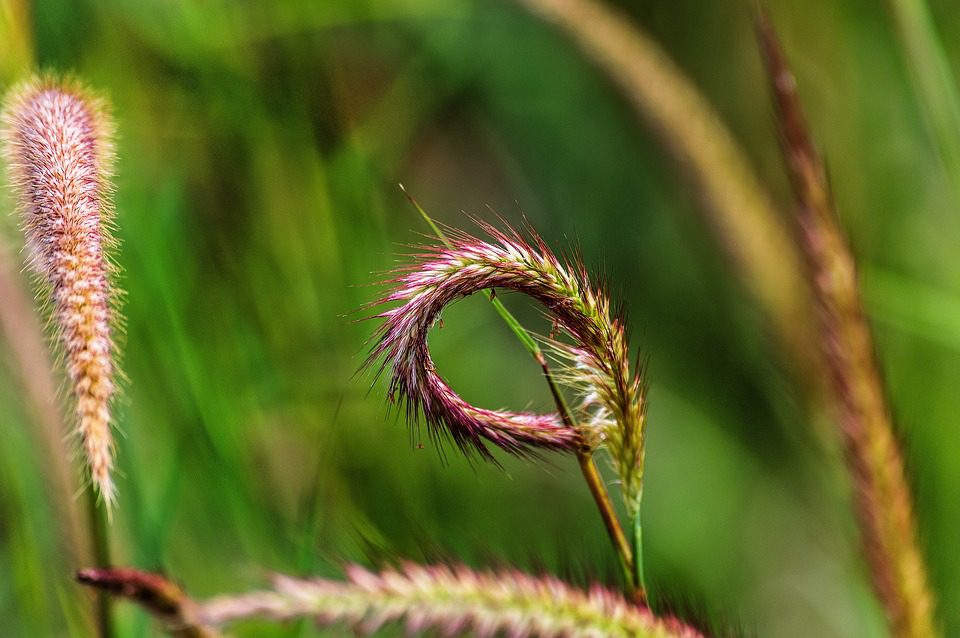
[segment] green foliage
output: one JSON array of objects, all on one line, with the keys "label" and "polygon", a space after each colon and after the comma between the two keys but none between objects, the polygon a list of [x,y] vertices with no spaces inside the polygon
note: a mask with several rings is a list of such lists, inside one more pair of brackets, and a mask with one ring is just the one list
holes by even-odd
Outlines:
[{"label": "green foliage", "polygon": [[[419,450],[364,378],[355,377],[371,325],[352,321],[398,250],[431,233],[395,185],[401,181],[437,220],[466,228],[465,211],[487,218],[486,204],[516,224],[523,211],[552,247],[574,244],[623,297],[651,371],[644,497],[644,568],[650,589],[709,603],[709,617],[736,621],[760,635],[884,635],[883,623],[862,568],[836,447],[811,420],[745,289],[738,283],[664,153],[610,85],[563,38],[508,3],[425,0],[216,3],[142,1],[34,3],[28,23],[7,19],[18,0],[0,0],[0,46],[14,41],[42,66],[77,72],[112,98],[118,129],[117,220],[127,319],[124,367],[129,380],[119,412],[118,505],[111,531],[116,562],[164,570],[199,598],[261,585],[264,569],[334,576],[341,561],[459,558],[472,565],[544,566],[564,575],[616,578],[616,561],[573,460],[552,457],[545,469],[503,457],[506,473],[450,455],[440,464],[432,441]],[[879,328],[878,346],[905,439],[920,521],[946,635],[960,632],[960,517],[956,387],[960,387],[956,306],[960,288],[960,216],[898,49],[896,30],[875,3],[769,2],[795,66],[810,117],[827,161],[842,221],[865,273],[865,296]],[[82,625],[69,572],[77,566],[57,551],[53,513],[18,376],[3,344],[0,360],[0,635],[62,635]],[[784,204],[789,203],[748,15],[737,2],[624,2],[719,108]],[[549,409],[551,402],[537,367],[486,301],[472,298],[451,309],[430,343],[439,368],[466,400],[489,407]],[[123,605],[117,617],[124,637],[155,635],[149,618]],[[960,10],[940,2],[938,33],[948,45],[960,31]],[[524,325],[546,333],[537,310],[505,295],[503,301]],[[316,630],[306,625],[251,627],[249,635],[307,636]]]}]

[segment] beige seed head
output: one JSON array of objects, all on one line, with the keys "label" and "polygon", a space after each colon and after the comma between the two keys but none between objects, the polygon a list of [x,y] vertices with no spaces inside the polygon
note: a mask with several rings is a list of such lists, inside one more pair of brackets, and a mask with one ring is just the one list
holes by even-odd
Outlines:
[{"label": "beige seed head", "polygon": [[112,212],[109,177],[112,162],[111,125],[104,104],[76,83],[48,77],[29,80],[9,92],[3,114],[4,155],[27,241],[30,262],[49,293],[57,339],[62,349],[75,411],[77,429],[94,485],[109,508],[115,499],[115,487],[111,479],[113,448],[111,430],[111,402],[115,388],[114,346],[111,331],[111,302],[116,296],[111,287],[111,267],[104,252],[113,243],[107,230]]}]

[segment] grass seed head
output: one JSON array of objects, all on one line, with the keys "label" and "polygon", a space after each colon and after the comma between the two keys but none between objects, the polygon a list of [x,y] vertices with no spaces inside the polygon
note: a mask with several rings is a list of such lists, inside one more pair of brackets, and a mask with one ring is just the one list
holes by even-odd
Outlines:
[{"label": "grass seed head", "polygon": [[628,602],[619,594],[596,585],[585,591],[578,590],[551,576],[533,576],[514,570],[479,572],[463,566],[440,565],[426,566],[407,563],[397,568],[374,573],[359,566],[348,566],[346,582],[317,579],[301,579],[282,576],[276,577],[273,590],[216,598],[199,605],[196,614],[197,621],[214,626],[256,617],[287,620],[312,616],[322,626],[346,622],[363,634],[373,633],[387,623],[404,620],[409,636],[432,630],[444,636],[457,635],[572,638],[694,638],[703,636],[698,630],[673,617],[657,617],[648,608]]},{"label": "grass seed head", "polygon": [[115,388],[114,343],[111,330],[112,315],[111,304],[117,297],[111,286],[111,267],[105,253],[112,243],[108,230],[112,213],[109,179],[112,161],[111,126],[104,104],[74,82],[47,77],[27,81],[9,92],[3,114],[3,141],[10,178],[26,236],[30,262],[49,294],[57,338],[63,351],[73,402],[77,428],[93,484],[109,507],[115,501],[115,487],[112,480],[113,448],[111,429],[111,402]]},{"label": "grass seed head", "polygon": [[[623,320],[612,312],[606,292],[592,285],[582,263],[559,259],[536,233],[529,231],[525,236],[513,230],[501,231],[482,223],[490,242],[460,232],[451,234],[451,245],[426,247],[414,263],[397,271],[392,290],[375,305],[401,303],[376,315],[383,319],[368,365],[379,360],[381,370],[391,368],[390,395],[404,404],[410,421],[422,417],[434,432],[447,432],[462,449],[487,453],[484,441],[516,454],[545,449],[592,449],[607,441],[622,481],[639,494],[639,475],[642,471],[643,413],[643,386],[638,375],[632,374]],[[565,365],[561,378],[578,388],[581,400],[574,428],[564,424],[559,413],[537,414],[487,410],[470,405],[457,395],[438,374],[427,347],[427,333],[448,304],[479,291],[500,288],[521,292],[544,305],[559,335],[548,340]]]}]

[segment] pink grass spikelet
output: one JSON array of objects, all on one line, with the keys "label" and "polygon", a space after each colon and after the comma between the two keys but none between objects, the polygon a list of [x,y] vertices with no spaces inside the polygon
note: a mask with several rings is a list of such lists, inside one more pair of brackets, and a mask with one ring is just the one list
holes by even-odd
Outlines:
[{"label": "pink grass spikelet", "polygon": [[49,293],[56,335],[63,352],[76,418],[76,427],[86,457],[92,481],[108,507],[115,501],[115,487],[111,477],[112,467],[111,402],[115,388],[114,344],[111,334],[111,304],[116,297],[111,288],[111,266],[104,252],[113,243],[107,231],[112,213],[109,177],[112,162],[111,125],[103,103],[72,82],[47,78],[29,81],[9,92],[3,116],[4,148],[12,185],[25,232],[31,264]]},{"label": "pink grass spikelet", "polygon": [[[390,396],[404,403],[410,421],[422,416],[433,432],[446,431],[463,450],[475,449],[487,455],[484,440],[510,452],[522,454],[539,449],[591,450],[606,442],[622,482],[638,495],[642,468],[643,416],[643,386],[639,375],[631,373],[629,352],[623,320],[612,312],[607,294],[592,285],[582,264],[559,259],[532,230],[528,239],[513,230],[502,231],[480,224],[493,241],[487,242],[460,232],[450,235],[451,245],[426,247],[416,262],[398,271],[391,292],[376,304],[403,303],[376,316],[386,319],[377,332],[377,342],[367,364],[380,360],[381,370],[391,367]],[[564,340],[549,338],[550,346],[566,366],[559,378],[572,384],[581,394],[575,423],[564,423],[559,413],[535,414],[488,410],[471,406],[458,396],[437,373],[427,346],[427,333],[448,304],[479,291],[500,288],[523,293],[542,304]]]},{"label": "pink grass spikelet", "polygon": [[408,563],[399,568],[376,573],[358,566],[347,567],[347,582],[277,576],[272,590],[217,598],[198,604],[195,620],[206,625],[219,626],[242,619],[263,618],[282,620],[311,617],[324,626],[345,622],[363,633],[373,633],[387,623],[404,620],[409,635],[432,630],[443,636],[457,635],[570,638],[696,638],[702,636],[699,631],[673,617],[657,617],[647,608],[627,601],[620,595],[596,585],[585,591],[578,590],[551,576],[533,576],[514,570],[479,572],[466,567],[445,565],[425,566]]}]

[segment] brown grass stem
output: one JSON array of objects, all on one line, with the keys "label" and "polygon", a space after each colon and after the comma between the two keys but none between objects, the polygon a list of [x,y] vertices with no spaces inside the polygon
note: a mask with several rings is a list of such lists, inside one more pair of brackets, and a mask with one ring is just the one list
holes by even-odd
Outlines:
[{"label": "brown grass stem", "polygon": [[107,569],[95,568],[80,570],[76,575],[77,581],[91,588],[104,598],[115,597],[127,599],[136,603],[160,621],[170,635],[179,638],[216,638],[221,635],[215,630],[195,621],[196,605],[177,585],[160,575],[127,568],[113,568]]},{"label": "brown grass stem", "polygon": [[[603,521],[605,527],[617,554],[630,595],[639,602],[646,603],[646,594],[642,582],[642,574],[635,562],[640,556],[635,556],[630,543],[627,539],[606,486],[594,460],[592,450],[581,450],[576,453],[578,464]],[[541,355],[538,359],[544,377],[547,382],[559,414],[567,426],[572,428],[576,427],[568,405],[549,367],[548,361]]]},{"label": "brown grass stem", "polygon": [[814,145],[798,97],[795,80],[771,22],[761,13],[757,20],[757,31],[769,74],[786,161],[794,191],[802,246],[806,255],[819,319],[820,339],[854,490],[857,518],[875,592],[883,606],[894,635],[905,638],[935,637],[934,605],[914,518],[911,494],[875,352],[871,331],[862,309],[855,261],[839,226],[823,162]]},{"label": "brown grass stem", "polygon": [[616,513],[605,484],[593,459],[593,454],[586,452],[578,452],[577,459],[582,473],[603,520],[606,529],[613,543],[625,574],[629,594],[639,602],[646,602],[646,594],[636,581],[634,577],[634,558],[630,543],[627,539]]}]

